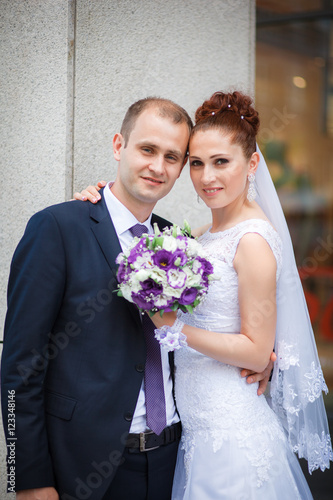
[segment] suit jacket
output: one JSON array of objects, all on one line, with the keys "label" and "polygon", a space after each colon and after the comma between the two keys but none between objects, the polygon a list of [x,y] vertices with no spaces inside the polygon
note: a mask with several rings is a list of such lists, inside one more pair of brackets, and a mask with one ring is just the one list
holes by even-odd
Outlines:
[{"label": "suit jacket", "polygon": [[[15,390],[16,416],[15,454],[16,490],[55,485],[62,500],[79,499],[99,500],[109,485],[119,464],[142,382],[145,362],[145,343],[137,307],[117,295],[116,265],[115,260],[121,249],[115,230],[103,199],[97,204],[69,202],[49,207],[33,216],[28,223],[25,233],[16,250],[12,262],[8,290],[8,310],[6,318],[2,364],[2,400],[5,432],[7,433],[7,415],[8,391]],[[158,222],[161,229],[171,224],[165,220],[153,215],[152,222]]]}]

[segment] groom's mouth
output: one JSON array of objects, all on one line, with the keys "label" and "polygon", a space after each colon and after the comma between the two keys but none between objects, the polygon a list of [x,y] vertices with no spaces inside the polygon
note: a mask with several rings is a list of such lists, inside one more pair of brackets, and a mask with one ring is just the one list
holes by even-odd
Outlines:
[{"label": "groom's mouth", "polygon": [[159,185],[164,183],[165,182],[151,177],[142,177],[145,181],[152,185]]}]

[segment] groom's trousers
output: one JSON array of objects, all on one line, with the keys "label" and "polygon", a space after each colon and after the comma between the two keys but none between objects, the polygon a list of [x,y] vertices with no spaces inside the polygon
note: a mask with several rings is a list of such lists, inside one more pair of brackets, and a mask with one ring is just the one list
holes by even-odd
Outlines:
[{"label": "groom's trousers", "polygon": [[102,500],[171,500],[172,485],[179,443],[179,439],[173,442],[150,451],[143,452],[126,448],[123,455],[124,461],[118,468],[115,476],[110,486]]}]

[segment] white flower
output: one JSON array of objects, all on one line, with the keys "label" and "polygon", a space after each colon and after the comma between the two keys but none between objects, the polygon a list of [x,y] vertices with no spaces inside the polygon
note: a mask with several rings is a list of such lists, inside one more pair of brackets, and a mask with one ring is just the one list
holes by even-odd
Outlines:
[{"label": "white flower", "polygon": [[179,337],[179,333],[178,332],[174,333],[173,332],[169,330],[164,338],[161,338],[159,341],[161,346],[167,348],[168,352],[170,350],[176,350],[180,349],[181,346],[178,341]]},{"label": "white flower", "polygon": [[167,272],[167,276],[168,284],[173,288],[180,288],[184,287],[187,277],[186,273],[183,271],[179,269],[169,269]]},{"label": "white flower", "polygon": [[200,251],[201,248],[199,243],[196,240],[192,239],[188,239],[187,242],[187,254],[193,256],[193,257],[198,255]]},{"label": "white flower", "polygon": [[186,284],[187,287],[191,287],[196,286],[201,284],[201,279],[202,279],[200,274],[194,274],[190,268],[185,268],[182,270],[186,273],[187,277]]},{"label": "white flower", "polygon": [[170,298],[178,299],[181,295],[184,289],[184,287],[182,288],[174,288],[171,286],[166,282],[167,283],[162,283],[163,285],[163,290],[164,294]]},{"label": "white flower", "polygon": [[130,302],[132,302],[132,297],[131,295],[133,290],[132,289],[130,285],[123,283],[121,286],[121,291],[124,298]]},{"label": "white flower", "polygon": [[152,268],[153,264],[152,263],[152,258],[150,253],[148,252],[146,252],[141,255],[138,255],[137,259],[136,260],[133,264],[133,268],[135,269],[148,268],[146,269]]},{"label": "white flower", "polygon": [[156,296],[154,303],[157,308],[161,308],[161,309],[166,306],[167,306],[168,302],[168,298],[165,294],[161,294],[158,296]]},{"label": "white flower", "polygon": [[124,259],[124,253],[120,253],[117,257],[115,262],[119,265]]},{"label": "white flower", "polygon": [[177,249],[177,241],[174,237],[170,236],[165,236],[164,239],[163,243],[162,248],[170,252],[175,252]]}]

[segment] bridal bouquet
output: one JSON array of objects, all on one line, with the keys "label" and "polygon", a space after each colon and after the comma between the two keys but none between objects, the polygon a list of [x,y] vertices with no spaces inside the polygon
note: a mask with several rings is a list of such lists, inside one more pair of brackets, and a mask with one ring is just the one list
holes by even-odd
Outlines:
[{"label": "bridal bouquet", "polygon": [[162,317],[163,311],[175,311],[179,309],[183,311],[192,313],[194,308],[201,302],[207,292],[210,281],[213,277],[213,268],[210,262],[204,257],[201,245],[194,239],[190,237],[191,233],[189,225],[185,221],[185,228],[181,229],[175,225],[160,232],[158,226],[154,224],[154,235],[143,234],[140,238],[135,237],[129,248],[124,252],[118,255],[116,262],[119,266],[117,276],[119,283],[118,295],[136,304],[141,311],[149,311],[151,316],[159,310]]}]

